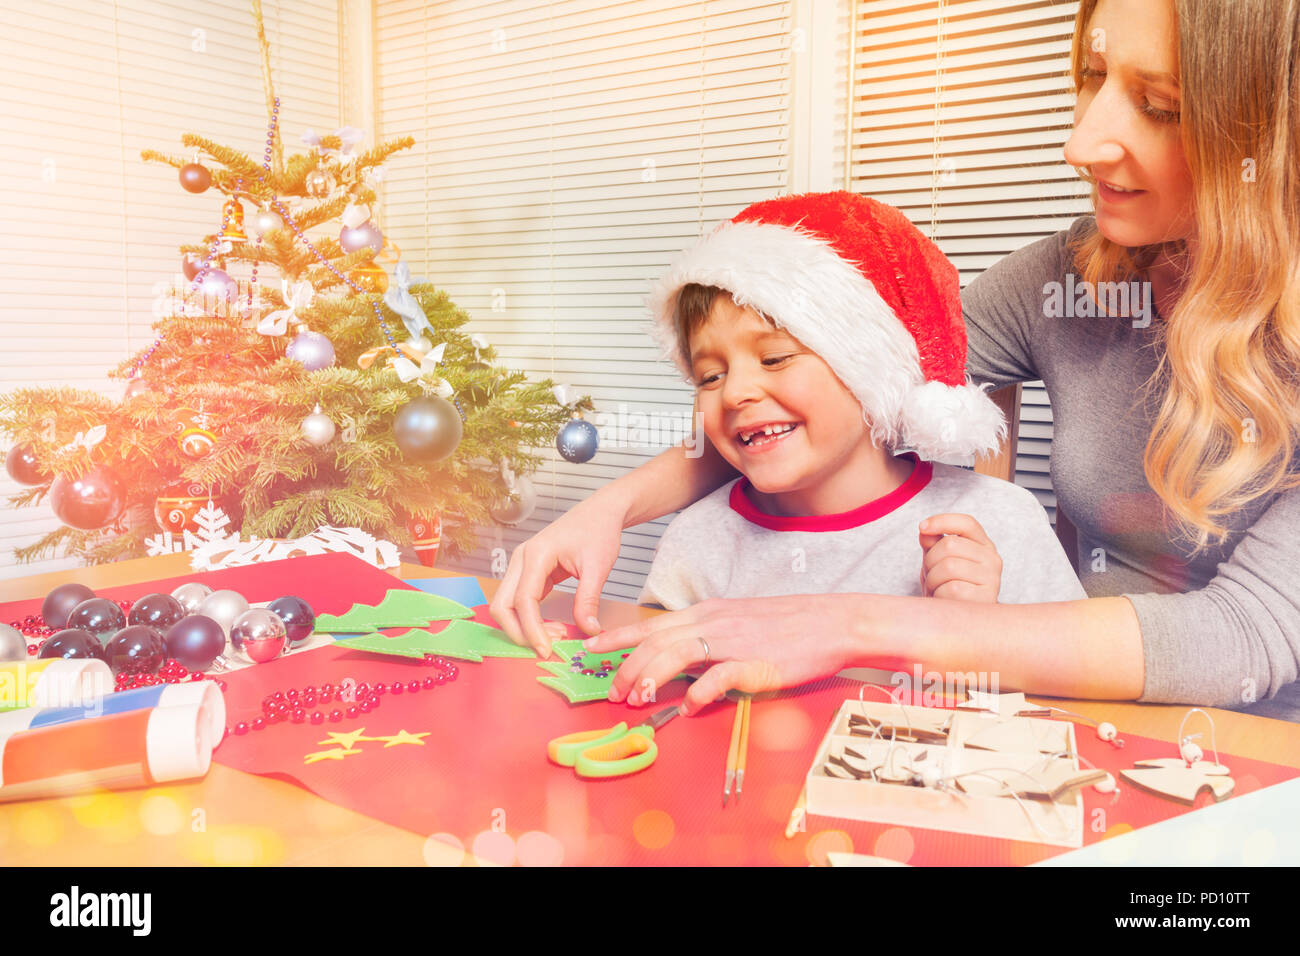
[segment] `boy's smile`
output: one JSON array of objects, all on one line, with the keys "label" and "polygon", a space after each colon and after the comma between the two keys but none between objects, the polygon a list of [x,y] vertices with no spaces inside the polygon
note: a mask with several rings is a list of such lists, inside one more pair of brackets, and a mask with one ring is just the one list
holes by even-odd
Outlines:
[{"label": "boy's smile", "polygon": [[750,480],[753,503],[770,514],[801,515],[832,514],[852,510],[892,490],[905,479],[911,465],[872,445],[859,400],[837,378],[823,359],[796,339],[725,295],[717,297],[708,318],[690,338],[690,361],[704,430],[719,453]]}]

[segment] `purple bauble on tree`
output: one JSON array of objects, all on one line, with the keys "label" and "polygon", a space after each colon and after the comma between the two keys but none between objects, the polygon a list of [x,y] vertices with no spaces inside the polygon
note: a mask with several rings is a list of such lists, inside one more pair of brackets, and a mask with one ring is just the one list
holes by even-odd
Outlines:
[{"label": "purple bauble on tree", "polygon": [[167,655],[174,658],[191,671],[202,671],[208,669],[225,648],[226,636],[220,624],[211,618],[203,615],[191,614],[181,619],[166,632],[164,642]]},{"label": "purple bauble on tree", "polygon": [[57,587],[47,594],[42,604],[41,615],[48,627],[59,629],[66,627],[70,613],[81,603],[95,597],[93,590],[83,584],[69,583]]},{"label": "purple bauble on tree", "polygon": [[333,345],[325,335],[310,331],[303,331],[292,340],[286,349],[286,356],[302,364],[307,371],[314,371],[334,365],[335,355]]},{"label": "purple bauble on tree", "polygon": [[179,181],[183,188],[192,193],[203,193],[211,184],[211,174],[207,168],[198,163],[189,163],[179,169]]},{"label": "purple bauble on tree", "polygon": [[122,481],[107,467],[100,466],[93,468],[77,479],[57,478],[52,482],[49,497],[55,516],[69,526],[82,530],[96,530],[118,518],[124,509],[126,494]]},{"label": "purple bauble on tree", "polygon": [[224,271],[218,268],[209,268],[202,276],[198,290],[202,295],[220,298],[230,298],[236,295],[237,287],[233,279]]},{"label": "purple bauble on tree", "polygon": [[7,453],[5,463],[6,471],[13,480],[21,484],[30,486],[41,485],[50,480],[50,475],[42,470],[30,444],[20,443],[11,447]]},{"label": "purple bauble on tree", "polygon": [[355,228],[345,227],[341,230],[339,241],[344,251],[352,253],[368,246],[377,254],[383,249],[384,238],[380,230],[372,222],[368,221]]}]

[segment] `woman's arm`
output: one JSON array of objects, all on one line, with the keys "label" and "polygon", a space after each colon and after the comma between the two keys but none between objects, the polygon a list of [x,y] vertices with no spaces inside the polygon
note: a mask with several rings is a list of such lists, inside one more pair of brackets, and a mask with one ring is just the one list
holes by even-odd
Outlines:
[{"label": "woman's arm", "polygon": [[503,580],[491,603],[492,616],[515,642],[533,647],[542,657],[549,656],[552,637],[543,624],[539,604],[556,584],[575,576],[579,580],[573,610],[575,623],[590,635],[601,630],[596,615],[601,590],[618,556],[622,530],[687,506],[737,475],[706,439],[700,439],[698,456],[677,445],[600,489],[514,550]]},{"label": "woman's arm", "polygon": [[730,689],[756,693],[804,683],[852,666],[901,667],[919,663],[924,670],[943,674],[996,673],[999,686],[1052,696],[1133,700],[1143,692],[1144,678],[1142,642],[1136,614],[1126,598],[1116,597],[1033,605],[989,605],[930,598],[836,594],[711,601],[603,633],[587,642],[591,651],[602,652],[638,645],[614,677],[610,698],[640,705],[652,701],[655,689],[687,667],[712,664],[687,692],[687,709],[691,714]]}]

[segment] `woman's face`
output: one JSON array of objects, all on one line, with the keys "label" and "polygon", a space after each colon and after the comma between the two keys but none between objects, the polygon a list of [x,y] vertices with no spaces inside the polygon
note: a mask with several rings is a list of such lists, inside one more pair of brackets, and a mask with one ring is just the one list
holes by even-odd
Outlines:
[{"label": "woman's face", "polygon": [[1084,79],[1074,114],[1074,131],[1065,147],[1065,159],[1074,167],[1087,168],[1098,184],[1097,221],[1100,233],[1115,243],[1133,247],[1189,238],[1194,227],[1192,185],[1180,139],[1180,92],[1177,76],[1177,28],[1172,0],[1099,0],[1084,34]]}]

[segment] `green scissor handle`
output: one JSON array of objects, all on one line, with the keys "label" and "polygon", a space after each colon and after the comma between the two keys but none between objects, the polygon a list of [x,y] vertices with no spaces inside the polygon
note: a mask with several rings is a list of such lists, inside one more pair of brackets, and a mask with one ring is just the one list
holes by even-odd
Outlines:
[{"label": "green scissor handle", "polygon": [[608,778],[637,772],[651,765],[657,757],[658,747],[654,740],[655,732],[652,726],[638,725],[610,740],[603,738],[600,742],[589,745],[580,754],[575,763],[575,772],[581,777]]},{"label": "green scissor handle", "polygon": [[628,731],[628,725],[623,721],[611,728],[593,731],[576,732],[553,739],[548,745],[548,756],[555,763],[568,767],[574,767],[581,753],[589,748],[610,743],[623,737]]}]

